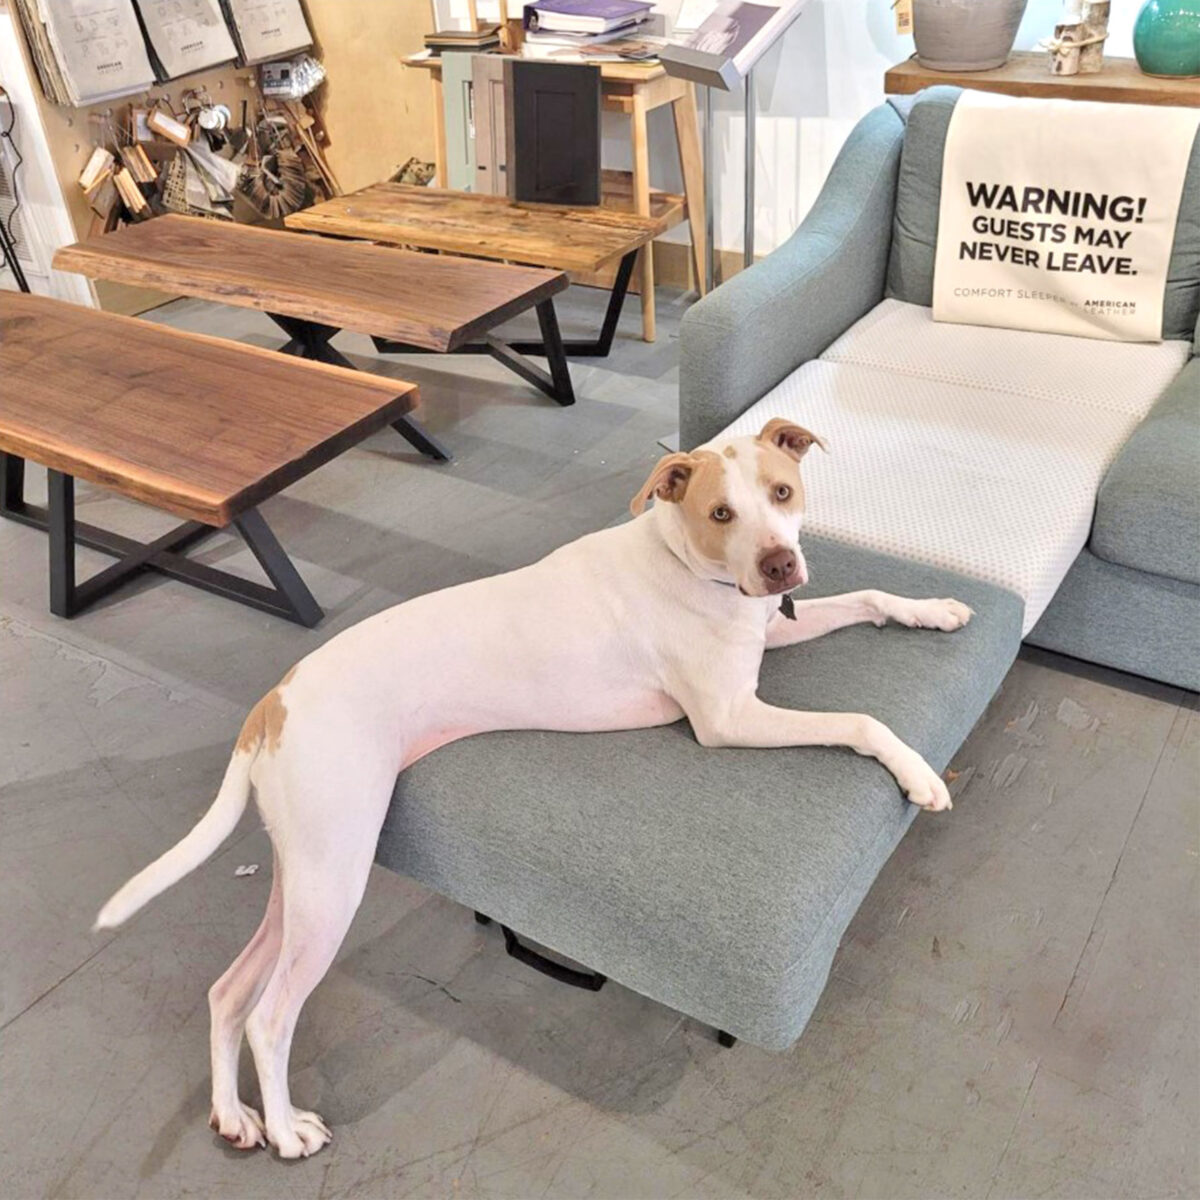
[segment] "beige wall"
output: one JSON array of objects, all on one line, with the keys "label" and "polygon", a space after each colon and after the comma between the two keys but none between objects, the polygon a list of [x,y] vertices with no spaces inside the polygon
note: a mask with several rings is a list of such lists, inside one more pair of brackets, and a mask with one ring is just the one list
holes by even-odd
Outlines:
[{"label": "beige wall", "polygon": [[401,57],[421,50],[431,22],[427,0],[305,0],[328,79],[317,96],[330,138],[328,158],[344,190],[353,191],[380,180],[410,157],[433,159],[433,120],[428,72],[403,67]]}]

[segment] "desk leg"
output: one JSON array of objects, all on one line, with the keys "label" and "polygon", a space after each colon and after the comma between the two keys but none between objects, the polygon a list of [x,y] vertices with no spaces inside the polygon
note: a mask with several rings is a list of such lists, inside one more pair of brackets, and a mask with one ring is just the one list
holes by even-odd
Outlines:
[{"label": "desk leg", "polygon": [[0,451],[0,515],[10,515],[22,506],[24,497],[25,459]]},{"label": "desk leg", "polygon": [[[575,404],[575,397],[564,347],[552,298],[537,304],[537,313],[542,339],[540,343],[523,344],[534,348],[531,352],[545,355],[550,374],[527,359],[516,343],[508,344],[489,334],[478,347],[563,406]],[[475,351],[475,344],[461,348],[465,351]]]},{"label": "desk leg", "polygon": [[55,616],[68,618],[74,615],[76,594],[74,478],[52,469],[47,474],[48,506],[50,609]]},{"label": "desk leg", "polygon": [[[235,518],[233,524],[274,586],[281,614],[308,628],[315,626],[323,616],[322,610],[266,522],[257,509],[250,509]],[[239,598],[237,591],[231,591],[232,598]]]},{"label": "desk leg", "polygon": [[[635,88],[632,99],[633,199],[635,211],[640,215],[647,216],[651,215],[647,115],[646,100],[641,88]],[[643,338],[647,343],[656,341],[656,325],[653,254],[653,242],[649,242],[642,248],[640,276]]]},{"label": "desk leg", "polygon": [[[282,353],[321,362],[351,370],[358,370],[352,362],[330,345],[331,338],[341,331],[334,327],[270,313],[270,317],[291,339],[281,350]],[[411,416],[403,416],[393,423],[393,427],[422,454],[441,462],[451,462],[453,458],[451,451]],[[387,341],[376,338],[374,342],[380,350]]]},{"label": "desk leg", "polygon": [[433,96],[435,149],[435,167],[434,184],[438,187],[446,187],[446,137],[443,86],[440,74],[430,73]]},{"label": "desk leg", "polygon": [[672,102],[672,110],[675,126],[691,236],[693,261],[696,280],[696,289],[702,297],[705,293],[706,219],[702,156],[700,144],[698,116],[694,84],[688,83],[685,95]]}]

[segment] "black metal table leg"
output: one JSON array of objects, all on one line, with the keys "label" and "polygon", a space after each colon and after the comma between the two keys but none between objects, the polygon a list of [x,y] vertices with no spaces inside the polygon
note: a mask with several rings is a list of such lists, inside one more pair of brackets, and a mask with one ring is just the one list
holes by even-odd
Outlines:
[{"label": "black metal table leg", "polygon": [[49,469],[47,478],[48,490],[48,518],[50,609],[54,615],[67,618],[73,616],[75,611],[75,536],[74,477]]},{"label": "black metal table leg", "polygon": [[560,405],[568,406],[576,401],[553,300],[548,298],[537,306],[539,325],[554,386],[553,397]]},{"label": "black metal table leg", "polygon": [[[565,407],[574,403],[575,397],[562,347],[561,336],[557,342],[557,347],[552,346],[536,351],[545,354],[554,374],[548,373],[527,358],[509,344],[489,335],[481,345],[485,351],[516,374]],[[552,332],[557,335],[557,323],[551,309]],[[542,305],[538,305],[539,319],[542,320]]]},{"label": "black metal table leg", "polygon": [[610,297],[600,335],[595,345],[595,356],[606,357],[610,352],[639,251],[632,251],[622,258]]},{"label": "black metal table leg", "polygon": [[392,422],[392,427],[418,451],[438,461],[448,462],[453,460],[452,452],[418,422],[406,414]]},{"label": "black metal table leg", "polygon": [[[267,315],[290,337],[288,342],[281,352],[352,370],[358,370],[349,359],[330,345],[330,341],[340,330],[334,327],[271,313]],[[414,418],[406,415],[393,422],[393,427],[419,452],[440,462],[453,461],[452,452]],[[373,339],[378,348],[381,339]]]},{"label": "black metal table leg", "polygon": [[[607,357],[611,349],[639,251],[634,250],[624,256],[619,266],[610,295],[599,337],[593,340],[567,339],[563,341],[564,352],[569,357]],[[540,355],[545,354],[545,340],[541,342],[531,341],[517,341],[508,344],[518,353]]]},{"label": "black metal table leg", "polygon": [[[184,552],[219,530],[195,521],[183,523],[148,544],[75,519],[73,477],[52,470],[48,472],[48,507],[26,504],[23,487],[24,459],[0,452],[0,515],[49,534],[50,610],[56,615],[68,618],[79,614],[145,571],[151,571],[311,628],[324,615],[257,509],[242,514],[232,522],[274,585],[270,587],[184,557]],[[76,579],[75,550],[79,545],[105,553],[118,561],[79,584]]]},{"label": "black metal table leg", "polygon": [[288,605],[296,622],[310,628],[319,622],[323,614],[319,606],[280,544],[257,509],[251,509],[234,518],[234,525],[275,587],[282,601]]},{"label": "black metal table leg", "polygon": [[0,515],[6,515],[20,507],[23,501],[24,489],[25,459],[0,451]]}]

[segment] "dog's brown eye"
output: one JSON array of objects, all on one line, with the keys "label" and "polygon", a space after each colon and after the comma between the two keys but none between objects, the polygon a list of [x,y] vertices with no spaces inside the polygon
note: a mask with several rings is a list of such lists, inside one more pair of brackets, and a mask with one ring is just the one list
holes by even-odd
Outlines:
[{"label": "dog's brown eye", "polygon": [[788,500],[792,496],[792,491],[791,487],[785,484],[778,484],[775,489],[775,497],[777,501],[783,502]]},{"label": "dog's brown eye", "polygon": [[731,520],[733,515],[731,510],[725,506],[717,506],[710,513],[711,519],[719,523],[725,523]]}]

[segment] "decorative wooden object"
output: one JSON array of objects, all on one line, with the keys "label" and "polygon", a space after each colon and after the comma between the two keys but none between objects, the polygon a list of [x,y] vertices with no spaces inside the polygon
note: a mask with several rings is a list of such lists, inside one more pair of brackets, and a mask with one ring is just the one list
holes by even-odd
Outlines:
[{"label": "decorative wooden object", "polygon": [[1079,59],[1079,70],[1081,74],[1096,74],[1102,70],[1104,59],[1104,45],[1107,38],[1110,10],[1110,0],[1084,0],[1082,7],[1082,15],[1085,33]]},{"label": "decorative wooden object", "polygon": [[[569,282],[561,272],[414,253],[360,243],[304,237],[294,233],[169,214],[158,219],[60,249],[54,258],[55,269],[79,272],[93,278],[145,286],[387,338],[443,353],[567,288]],[[319,207],[340,206],[357,199],[348,196]]]},{"label": "decorative wooden object", "polygon": [[[602,110],[622,114],[630,119],[633,156],[632,184],[626,190],[636,214],[653,216],[658,210],[651,183],[647,114],[655,108],[671,105],[686,199],[685,214],[690,228],[692,262],[698,289],[703,293],[706,234],[702,161],[698,116],[694,87],[686,81],[668,75],[660,64],[601,63]],[[439,171],[435,182],[444,186],[446,179],[442,165],[446,160],[444,113],[442,98],[442,61],[436,58],[405,58],[406,65],[430,72],[436,153]],[[639,270],[644,340],[655,340],[654,273],[652,251],[643,254]]]},{"label": "decorative wooden object", "polygon": [[1107,38],[1110,0],[1070,0],[1065,21],[1056,24],[1053,37],[1039,43],[1040,47],[1049,51],[1050,72],[1055,75],[1097,74],[1102,68],[1104,59],[1104,44]]},{"label": "decorative wooden object", "polygon": [[1041,44],[1049,51],[1050,72],[1059,76],[1071,76],[1079,74],[1082,43],[1086,35],[1086,30],[1082,21],[1077,20],[1055,24],[1053,38]]},{"label": "decorative wooden object", "polygon": [[1047,72],[1045,55],[1041,51],[1014,52],[1005,66],[981,72],[944,72],[929,70],[911,58],[890,68],[885,75],[885,91],[891,95],[912,94],[930,86],[945,84],[1009,95],[1129,103],[1200,107],[1200,88],[1191,80],[1153,77],[1142,73],[1132,58],[1106,57],[1098,74],[1057,76]]},{"label": "decorative wooden object", "polygon": [[416,385],[285,357],[278,353],[20,293],[0,292],[0,377],[6,381],[0,415],[0,449],[205,525],[220,527],[413,409],[417,398]]},{"label": "decorative wooden object", "polygon": [[345,238],[359,238],[397,246],[409,246],[574,271],[593,272],[612,264],[666,230],[667,221],[602,207],[575,208],[552,205],[520,205],[503,197],[397,184],[378,184],[359,192],[317,205],[286,217],[286,227]]}]

